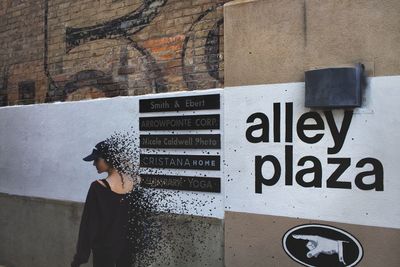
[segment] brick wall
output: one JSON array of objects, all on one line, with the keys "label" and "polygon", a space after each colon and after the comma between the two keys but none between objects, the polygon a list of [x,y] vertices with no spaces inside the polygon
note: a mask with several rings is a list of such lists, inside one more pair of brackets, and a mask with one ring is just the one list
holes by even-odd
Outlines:
[{"label": "brick wall", "polygon": [[191,90],[214,88],[223,86],[223,18],[222,5],[227,0],[0,0],[0,106],[51,102],[58,101],[71,101],[101,97],[111,97],[121,95],[137,95],[170,91]]}]

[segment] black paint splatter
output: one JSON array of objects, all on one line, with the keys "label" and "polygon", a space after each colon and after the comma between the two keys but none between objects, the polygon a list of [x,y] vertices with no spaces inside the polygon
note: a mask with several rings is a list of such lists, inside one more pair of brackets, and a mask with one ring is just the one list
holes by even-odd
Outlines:
[{"label": "black paint splatter", "polygon": [[[215,196],[209,200],[204,197],[194,198],[192,192],[178,190],[146,188],[141,185],[139,159],[140,154],[139,135],[132,129],[126,133],[116,132],[110,137],[105,140],[108,144],[113,164],[119,172],[132,179],[136,179],[138,183],[136,187],[124,197],[129,202],[127,237],[129,241],[130,251],[132,258],[132,266],[138,267],[145,266],[175,266],[177,262],[189,266],[194,262],[203,262],[209,248],[207,244],[215,240],[206,241],[206,238],[213,238],[209,232],[212,224],[206,220],[198,220],[195,215],[180,216],[176,214],[200,213],[215,200]],[[216,207],[208,209],[211,216]],[[203,192],[196,194],[206,196]],[[207,266],[206,261],[202,266]],[[152,172],[158,172],[155,168]]]}]

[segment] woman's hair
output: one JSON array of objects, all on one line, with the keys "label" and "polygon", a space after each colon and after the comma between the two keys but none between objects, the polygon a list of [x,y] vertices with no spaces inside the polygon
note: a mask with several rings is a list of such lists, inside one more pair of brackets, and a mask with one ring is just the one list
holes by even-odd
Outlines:
[{"label": "woman's hair", "polygon": [[133,178],[139,179],[140,184],[140,178],[138,174],[139,166],[137,162],[137,156],[140,152],[138,146],[136,146],[135,139],[127,135],[115,133],[104,141],[104,149],[101,151],[107,164],[111,167],[117,170],[117,171],[120,176],[122,185],[124,188],[124,179],[123,174]]},{"label": "woman's hair", "polygon": [[124,188],[124,183],[125,183],[122,175],[122,171],[119,167],[120,165],[116,159],[111,155],[107,154],[109,155],[103,155],[105,156],[104,159],[107,164],[108,165],[112,168],[116,169],[121,179],[121,183],[123,188]]}]

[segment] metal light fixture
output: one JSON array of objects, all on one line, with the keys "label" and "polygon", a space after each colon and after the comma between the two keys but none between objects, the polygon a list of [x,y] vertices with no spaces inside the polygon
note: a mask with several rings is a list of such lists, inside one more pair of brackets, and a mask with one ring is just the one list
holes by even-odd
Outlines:
[{"label": "metal light fixture", "polygon": [[328,68],[306,71],[305,74],[305,106],[312,108],[351,108],[360,107],[362,103],[362,93],[366,85],[366,78],[364,72],[365,68],[363,64],[359,63],[354,67],[344,67]]}]

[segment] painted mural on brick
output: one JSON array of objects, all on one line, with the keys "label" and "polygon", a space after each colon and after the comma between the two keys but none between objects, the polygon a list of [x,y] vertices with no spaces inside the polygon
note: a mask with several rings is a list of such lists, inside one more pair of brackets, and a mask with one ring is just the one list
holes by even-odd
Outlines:
[{"label": "painted mural on brick", "polygon": [[[94,1],[82,3],[76,0],[59,2],[55,0],[41,1],[2,1],[3,8],[0,14],[0,26],[4,30],[0,35],[6,37],[7,41],[0,45],[6,53],[0,54],[0,106],[76,100],[163,92],[217,88],[223,86],[223,18],[222,11],[225,0],[203,0],[185,1],[163,0],[144,0]],[[22,37],[22,43],[13,38]],[[14,32],[23,32],[18,36],[14,36]]]}]

